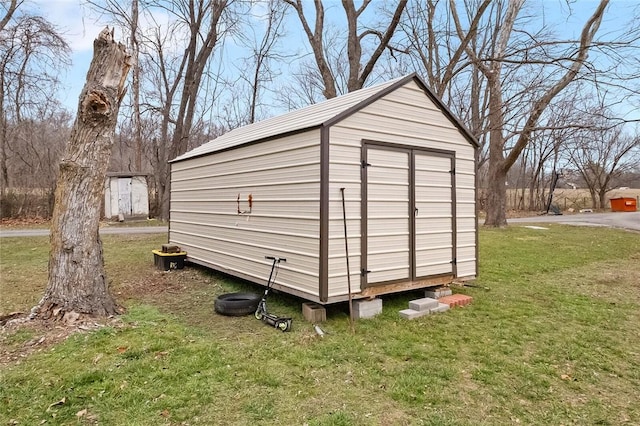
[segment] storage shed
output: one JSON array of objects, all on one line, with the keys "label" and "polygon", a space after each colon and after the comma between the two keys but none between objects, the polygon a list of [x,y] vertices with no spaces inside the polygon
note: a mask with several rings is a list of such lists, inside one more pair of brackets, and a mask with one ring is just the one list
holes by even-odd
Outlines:
[{"label": "storage shed", "polygon": [[108,173],[105,182],[104,200],[105,214],[106,218],[120,217],[127,218],[138,216],[139,217],[147,217],[149,214],[149,200],[148,193],[147,176],[143,174],[125,173]]},{"label": "storage shed", "polygon": [[341,191],[344,187],[352,297],[361,298],[475,278],[477,271],[476,168],[478,143],[417,75],[413,74],[231,131],[171,161],[171,194],[169,240],[187,252],[187,261],[265,285],[271,265],[266,255],[285,257],[274,288],[322,304],[328,304],[349,299]]}]

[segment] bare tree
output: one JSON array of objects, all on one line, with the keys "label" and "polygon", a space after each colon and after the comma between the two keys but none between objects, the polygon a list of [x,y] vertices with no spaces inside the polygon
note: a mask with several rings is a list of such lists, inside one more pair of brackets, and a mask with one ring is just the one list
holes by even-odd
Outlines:
[{"label": "bare tree", "polygon": [[[486,81],[488,91],[489,161],[485,226],[506,226],[506,190],[505,186],[507,174],[523,150],[527,146],[541,116],[554,98],[574,80],[585,63],[608,4],[608,0],[601,0],[592,16],[585,23],[577,46],[561,57],[535,61],[531,61],[524,53],[526,49],[518,48],[519,55],[515,56],[509,49],[510,43],[518,17],[524,5],[524,0],[515,0],[507,3],[506,8],[499,2],[494,2],[496,8],[493,40],[490,51],[485,57],[470,46],[465,47],[465,51],[473,63],[482,73]],[[530,109],[523,124],[519,127],[515,141],[511,146],[506,146],[510,139],[504,131],[509,112],[505,110],[504,72],[506,63],[532,64],[536,62],[544,64],[561,63],[563,73],[555,76],[552,81],[539,96],[529,99]],[[449,8],[460,40],[465,40],[468,36],[461,24],[455,2],[451,0]],[[547,49],[551,43],[539,41],[534,38],[530,41],[539,47],[544,44]]]},{"label": "bare tree", "polygon": [[[404,19],[400,21],[395,49],[406,54],[398,57],[399,61],[409,59],[409,68],[422,74],[429,86],[467,126],[483,147],[486,143],[487,129],[487,89],[486,80],[478,68],[474,67],[465,49],[481,50],[490,43],[493,36],[486,23],[487,10],[491,4],[491,0],[478,1],[466,6],[468,27],[465,35],[461,40],[457,35],[451,19],[448,1],[432,0],[413,0],[408,4]],[[481,165],[487,160],[483,150],[480,160]]]},{"label": "bare tree", "polygon": [[[362,18],[371,4],[371,0],[365,0],[357,9],[353,0],[341,0],[347,21],[347,37],[345,42],[348,61],[346,90],[350,92],[362,88],[370,75],[381,56],[388,47],[400,21],[408,0],[398,0],[392,15],[386,24],[380,24],[375,27],[363,28]],[[304,10],[304,0],[283,0],[295,10],[312,49],[316,64],[324,84],[323,95],[328,99],[337,96],[339,92],[336,79],[336,63],[328,60],[325,42],[325,9],[322,0],[314,0],[315,21],[312,29]],[[363,58],[363,51],[370,46],[372,51],[367,59]],[[365,41],[370,38],[374,38],[376,42],[369,46]],[[384,27],[382,31],[377,28]]]},{"label": "bare tree", "polygon": [[[70,63],[69,58],[70,48],[50,22],[41,17],[23,14],[9,23],[0,32],[1,41],[0,46],[0,186],[2,195],[12,184],[11,179],[19,174],[10,172],[11,157],[16,158],[27,164],[35,159],[27,153],[32,136],[24,133],[36,120],[47,115],[49,109],[61,109],[60,104],[51,101],[51,92],[55,92],[57,86],[59,73]],[[27,174],[34,177],[38,176],[35,169],[30,169]]]},{"label": "bare tree", "polygon": [[593,204],[596,208],[606,208],[606,193],[612,189],[617,179],[625,173],[632,171],[640,160],[640,137],[624,134],[622,126],[617,126],[613,128],[601,127],[597,129],[595,125],[593,129],[585,129],[576,133],[570,141],[567,151],[568,161],[578,172],[586,184],[591,196]]},{"label": "bare tree", "polygon": [[263,3],[266,11],[262,17],[258,18],[258,22],[265,22],[261,37],[255,30],[256,21],[252,20],[245,26],[246,30],[243,39],[244,43],[249,49],[251,53],[250,57],[245,60],[243,69],[239,69],[241,79],[245,81],[249,87],[248,117],[247,122],[252,123],[256,121],[260,94],[267,84],[273,81],[276,73],[271,64],[274,60],[282,61],[285,56],[276,51],[277,44],[283,36],[283,26],[285,14],[285,4],[280,0],[268,0]]},{"label": "bare tree", "polygon": [[324,84],[315,64],[312,60],[303,60],[298,65],[298,69],[290,73],[289,80],[277,91],[276,100],[289,111],[302,108],[309,105],[317,103],[323,100]]},{"label": "bare tree", "polygon": [[0,33],[10,21],[18,8],[24,1],[10,0],[9,2],[2,2],[1,6],[4,11],[0,19]]},{"label": "bare tree", "polygon": [[[171,5],[161,1],[152,2],[156,6],[176,17],[176,29],[187,32],[186,45],[173,76],[173,81],[169,81],[165,58],[166,52],[156,50],[158,60],[164,62],[160,69],[164,82],[163,86],[178,103],[177,106],[171,103],[163,103],[164,114],[167,122],[163,124],[163,129],[170,124],[173,125],[172,137],[168,142],[167,156],[158,165],[185,152],[188,148],[188,141],[196,115],[201,84],[213,51],[224,31],[232,27],[234,23],[229,20],[223,22],[223,16],[228,10],[230,2],[226,0],[209,1],[205,0],[180,0]],[[160,211],[163,219],[169,219],[169,204],[170,184],[168,167],[164,166],[164,170],[158,170],[158,198],[161,204]],[[178,33],[173,33],[174,43]],[[156,43],[156,48],[162,46]],[[162,37],[155,37],[157,41]]]},{"label": "bare tree", "polygon": [[116,0],[87,0],[87,4],[93,9],[103,15],[111,17],[112,24],[119,26],[128,40],[128,48],[132,58],[131,81],[131,90],[128,94],[130,101],[129,107],[130,111],[129,118],[133,132],[134,148],[134,159],[133,166],[131,171],[142,172],[143,168],[142,160],[143,158],[143,140],[141,124],[140,96],[141,86],[140,49],[140,27],[139,23],[140,19],[139,0],[133,0],[124,1]]},{"label": "bare tree", "polygon": [[105,316],[118,313],[116,303],[110,294],[103,261],[102,245],[99,235],[100,208],[106,171],[110,156],[117,119],[126,79],[130,66],[130,58],[124,46],[114,41],[112,32],[106,27],[94,41],[94,54],[79,101],[77,117],[64,156],[61,161],[51,228],[51,246],[49,262],[49,281],[43,298],[33,310],[34,315],[44,319],[70,318],[80,314]]},{"label": "bare tree", "polygon": [[578,130],[590,127],[587,123],[583,123],[584,118],[579,110],[575,106],[583,95],[578,91],[573,91],[550,105],[542,117],[536,131],[532,133],[531,141],[523,151],[520,159],[523,166],[523,188],[528,189],[528,201],[524,203],[524,189],[521,207],[530,210],[542,210],[545,204],[547,195],[545,192],[549,185],[547,176],[552,176],[553,172],[561,170],[561,155],[567,144],[567,140]]},{"label": "bare tree", "polygon": [[[130,43],[144,72],[134,76],[134,86],[139,85],[140,92],[138,100],[132,99],[132,117],[139,122],[134,126],[135,136],[139,141],[146,137],[152,153],[151,165],[160,206],[159,213],[163,219],[168,219],[170,185],[167,161],[185,152],[189,148],[191,133],[200,124],[202,111],[201,104],[206,97],[202,93],[203,79],[208,78],[209,65],[215,48],[224,34],[234,28],[234,17],[230,10],[234,0],[147,0],[140,2],[136,0],[126,3],[109,0],[105,2],[92,1],[94,8],[110,16],[130,34]],[[156,130],[144,133],[142,121],[155,123]]]}]

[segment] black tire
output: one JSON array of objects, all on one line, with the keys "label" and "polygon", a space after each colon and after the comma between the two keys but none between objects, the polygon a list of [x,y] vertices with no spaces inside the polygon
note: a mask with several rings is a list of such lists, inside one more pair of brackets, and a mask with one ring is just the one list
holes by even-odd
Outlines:
[{"label": "black tire", "polygon": [[218,296],[214,303],[214,311],[222,315],[231,316],[242,316],[254,314],[261,299],[260,295],[253,293],[228,293]]}]

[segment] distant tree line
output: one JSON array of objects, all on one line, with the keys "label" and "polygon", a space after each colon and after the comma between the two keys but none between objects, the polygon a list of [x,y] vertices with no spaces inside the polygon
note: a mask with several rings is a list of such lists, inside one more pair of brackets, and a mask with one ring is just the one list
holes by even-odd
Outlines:
[{"label": "distant tree line", "polygon": [[[637,106],[637,99],[640,21],[634,8],[629,8],[628,21],[604,32],[601,27],[613,8],[626,7],[624,3],[602,0],[594,4],[574,36],[565,30],[566,19],[575,15],[575,2],[557,2],[565,19],[550,19],[543,4],[521,0],[402,0],[395,2],[370,0],[341,2],[290,0],[89,0],[85,5],[90,16],[115,26],[134,61],[122,106],[110,171],[149,174],[154,216],[168,218],[169,160],[233,128],[415,71],[466,125],[482,145],[479,161],[480,206],[487,211],[486,225],[506,225],[506,188],[521,188],[521,209],[542,210],[553,172],[561,170],[574,178],[572,183],[588,189],[595,206],[604,207],[607,189],[637,185],[640,160],[640,136],[632,112]],[[0,4],[0,212],[1,216],[49,215],[59,162],[72,125],[73,115],[56,98],[61,89],[61,76],[70,66],[71,51],[63,33],[23,2],[14,0]]]}]

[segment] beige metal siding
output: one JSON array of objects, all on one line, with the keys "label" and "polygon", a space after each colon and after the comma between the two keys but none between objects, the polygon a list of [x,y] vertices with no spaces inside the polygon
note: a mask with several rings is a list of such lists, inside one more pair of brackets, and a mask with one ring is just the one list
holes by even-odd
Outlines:
[{"label": "beige metal siding", "polygon": [[405,151],[398,151],[370,148],[367,152],[367,162],[371,164],[367,169],[367,219],[367,265],[368,273],[366,278],[368,284],[399,280],[407,280],[411,278],[410,263],[410,233],[409,222],[410,184],[409,153]]},{"label": "beige metal siding", "polygon": [[334,141],[330,134],[329,212],[329,228],[328,291],[329,297],[348,295],[348,288],[342,205],[340,188],[344,188],[349,250],[349,261],[352,293],[360,293],[361,249],[361,184],[361,165],[360,161],[361,151],[361,144],[359,140]]},{"label": "beige metal siding", "polygon": [[452,273],[453,269],[452,263],[454,238],[453,233],[453,206],[452,193],[451,156],[440,156],[416,151],[415,158],[415,246],[416,270],[415,274],[417,278],[441,274]]},{"label": "beige metal siding", "polygon": [[[474,148],[459,130],[425,94],[416,82],[411,81],[401,87],[332,126],[330,134],[330,196],[333,201],[339,198],[339,187],[345,187],[347,194],[347,213],[353,219],[348,221],[352,283],[358,281],[353,274],[359,271],[354,265],[358,264],[354,257],[358,255],[351,247],[357,246],[361,233],[357,220],[357,201],[362,187],[353,181],[360,170],[361,142],[365,140],[446,151],[455,151],[455,191],[456,233],[455,237],[457,266],[457,277],[475,277],[476,264],[475,171]],[[346,279],[330,269],[330,294],[341,294],[333,288],[343,288]],[[331,202],[330,207],[330,218],[337,218],[341,213],[341,205]],[[442,218],[431,225],[437,227],[451,226],[451,219]],[[331,227],[330,239],[339,239],[338,228]],[[330,244],[330,257],[339,258],[339,254],[333,251],[334,246]]]},{"label": "beige metal siding", "polygon": [[[287,262],[282,264],[277,283],[313,297],[319,294],[319,267],[320,131],[314,130],[308,132],[178,162],[172,165],[172,184],[170,242],[187,251],[190,259],[222,271],[263,282],[269,277],[270,265],[264,256],[273,255],[287,258]],[[253,205],[249,206],[249,195]]]},{"label": "beige metal siding", "polygon": [[456,255],[457,261],[457,276],[460,278],[473,277],[476,275],[476,232],[477,228],[476,207],[475,176],[475,168],[472,163],[465,161],[460,161],[457,166],[456,175],[456,193],[457,200],[456,204],[457,228],[457,251]]}]

